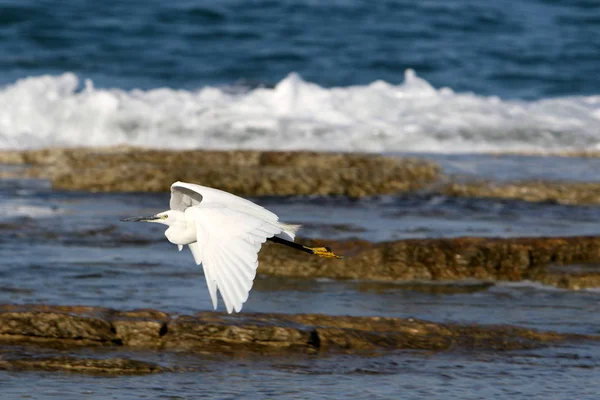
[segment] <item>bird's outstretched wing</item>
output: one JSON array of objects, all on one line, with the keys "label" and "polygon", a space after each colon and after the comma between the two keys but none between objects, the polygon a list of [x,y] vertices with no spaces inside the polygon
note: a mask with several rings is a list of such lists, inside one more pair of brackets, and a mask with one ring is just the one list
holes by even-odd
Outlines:
[{"label": "bird's outstretched wing", "polygon": [[278,216],[262,207],[250,201],[227,192],[221,190],[190,183],[181,182],[177,181],[171,185],[170,209],[184,211],[189,207],[195,206],[201,204],[222,206],[256,216],[268,221],[278,221]]},{"label": "bird's outstretched wing", "polygon": [[248,299],[249,292],[252,287],[258,265],[258,253],[263,243],[269,238],[281,233],[283,229],[276,223],[266,221],[254,215],[222,206],[204,204],[186,209],[186,219],[194,221],[197,229],[197,242],[189,245],[197,265],[202,263],[213,306],[217,307],[217,288],[223,299],[228,313],[241,311],[243,303]]}]

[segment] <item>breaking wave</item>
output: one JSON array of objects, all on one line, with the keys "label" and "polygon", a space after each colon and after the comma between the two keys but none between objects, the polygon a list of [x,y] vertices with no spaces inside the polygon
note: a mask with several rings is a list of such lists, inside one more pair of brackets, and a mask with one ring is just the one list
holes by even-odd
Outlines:
[{"label": "breaking wave", "polygon": [[600,96],[550,98],[532,101],[512,100],[455,92],[449,88],[437,89],[408,69],[403,84],[394,85],[381,81],[361,86],[325,88],[303,80],[295,73],[290,74],[273,88],[205,87],[193,91],[164,88],[142,90],[100,89],[88,80],[82,81],[74,74],[28,77],[0,89],[0,149],[18,149],[55,146],[101,146],[123,144],[156,148],[259,149],[338,151],[464,153],[491,151],[544,151],[600,148]]}]

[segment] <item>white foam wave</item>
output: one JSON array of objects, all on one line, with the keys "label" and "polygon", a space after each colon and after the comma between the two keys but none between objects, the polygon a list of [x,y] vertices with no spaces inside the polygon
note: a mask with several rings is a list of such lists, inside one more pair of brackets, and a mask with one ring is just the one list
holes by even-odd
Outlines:
[{"label": "white foam wave", "polygon": [[0,148],[26,148],[52,146],[99,146],[123,144],[171,148],[215,148],[294,149],[387,152],[470,152],[511,150],[534,151],[600,148],[600,96],[554,98],[528,102],[480,96],[470,93],[456,93],[449,88],[436,89],[408,69],[403,84],[395,85],[380,81],[364,86],[325,88],[304,81],[296,74],[291,74],[272,88],[259,88],[243,92],[211,87],[190,91],[163,88],[144,91],[94,88],[92,81],[85,81],[83,88],[78,77],[70,73],[57,76],[30,77],[0,89]]},{"label": "white foam wave", "polygon": [[40,218],[44,218],[56,215],[56,214],[61,212],[52,206],[40,206],[24,204],[17,202],[4,201],[0,210],[0,221],[4,221],[12,219],[25,217],[35,219]]},{"label": "white foam wave", "polygon": [[555,286],[549,285],[544,284],[536,281],[524,280],[522,281],[497,281],[490,291],[495,292],[503,292],[507,290],[511,291],[515,290],[519,290],[528,289],[539,291],[549,291],[553,292],[560,291],[568,291],[568,289],[560,288]]}]

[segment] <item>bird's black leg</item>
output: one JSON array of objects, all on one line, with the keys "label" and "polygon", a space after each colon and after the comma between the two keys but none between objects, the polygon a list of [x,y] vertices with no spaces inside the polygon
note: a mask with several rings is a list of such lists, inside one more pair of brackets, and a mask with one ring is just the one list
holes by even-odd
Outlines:
[{"label": "bird's black leg", "polygon": [[268,238],[269,241],[287,246],[307,253],[316,255],[320,257],[327,258],[342,258],[342,257],[332,252],[329,247],[310,247],[306,246],[274,236],[275,237]]}]

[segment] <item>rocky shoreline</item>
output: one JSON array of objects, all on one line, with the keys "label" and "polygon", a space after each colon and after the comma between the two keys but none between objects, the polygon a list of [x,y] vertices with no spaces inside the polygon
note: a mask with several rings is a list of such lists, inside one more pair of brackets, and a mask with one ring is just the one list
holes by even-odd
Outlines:
[{"label": "rocky shoreline", "polygon": [[571,182],[525,181],[500,183],[494,182],[485,181],[481,182],[455,183],[445,184],[439,192],[450,197],[460,197],[520,200],[530,202],[549,202],[570,205],[595,205],[600,204],[600,183],[586,182]]},{"label": "rocky shoreline", "polygon": [[165,151],[124,148],[108,149],[53,149],[0,153],[0,164],[25,165],[30,167],[20,172],[29,177],[49,179],[57,189],[111,192],[166,192],[174,181],[200,182],[204,185],[215,187],[243,196],[290,195],[338,195],[357,197],[417,190],[437,180],[440,173],[439,167],[435,163],[414,159],[398,159],[372,155],[307,152],[239,151]]},{"label": "rocky shoreline", "polygon": [[203,356],[213,354],[228,356],[244,354],[292,354],[317,355],[339,354],[376,355],[383,351],[403,350],[442,351],[499,351],[533,349],[567,341],[599,341],[599,336],[555,333],[502,325],[443,324],[413,319],[372,317],[331,316],[312,314],[297,315],[244,313],[232,316],[216,312],[204,312],[193,315],[170,315],[157,310],[121,311],[96,307],[29,305],[0,305],[0,369],[17,371],[26,370],[60,371],[99,374],[143,374],[161,372],[175,372],[186,369],[131,358],[145,354],[160,352]]},{"label": "rocky shoreline", "polygon": [[463,237],[464,238],[415,239],[390,242],[374,243],[359,240],[349,241],[303,240],[311,246],[324,245],[331,247],[334,252],[346,256],[341,260],[328,260],[297,253],[293,250],[272,244],[265,245],[259,256],[259,274],[287,277],[346,279],[403,282],[453,282],[466,280],[493,281],[513,281],[530,280],[566,289],[580,289],[600,286],[600,237],[589,237],[581,236],[560,238],[516,238],[512,239]]},{"label": "rocky shoreline", "polygon": [[[434,352],[467,351],[502,351],[532,349],[573,341],[598,341],[600,336],[544,332],[516,326],[493,326],[435,322],[398,318],[244,313],[232,316],[216,312],[205,312],[192,315],[173,315],[155,309],[124,311],[96,307],[0,304],[0,371],[56,371],[104,375],[143,374],[186,371],[200,367],[167,362],[157,355],[205,357],[215,355],[219,357],[276,355],[305,356],[347,354],[364,356],[403,350]],[[569,204],[600,204],[600,184],[564,182],[463,182],[444,175],[436,163],[410,158],[390,158],[382,156],[307,152],[213,151],[176,152],[119,148],[105,149],[53,149],[17,152],[0,152],[0,163],[16,166],[2,171],[1,177],[20,177],[48,179],[56,189],[110,192],[137,191],[166,192],[173,180],[197,181],[245,196],[326,195],[357,197],[423,191],[454,197],[480,197]],[[260,253],[259,275],[304,279],[326,278],[371,283],[390,282],[417,290],[452,291],[447,287],[471,281],[471,287],[458,290],[479,290],[500,281],[531,281],[571,290],[600,287],[600,237],[582,236],[574,237],[413,239],[375,243],[363,240],[336,241],[298,238],[299,242],[313,246],[324,245],[345,256],[342,260],[322,259],[268,242]],[[57,241],[107,247],[123,244],[142,247],[154,244],[148,239],[135,238],[112,225],[100,230],[54,232],[24,220],[18,224],[0,224],[0,232],[24,240]]]},{"label": "rocky shoreline", "polygon": [[[284,278],[354,280],[365,282],[390,282],[406,285],[427,286],[428,291],[445,291],[454,284],[466,281],[487,285],[500,281],[533,281],[563,289],[576,290],[600,287],[600,236],[572,236],[568,237],[537,237],[503,238],[468,237],[417,239],[377,242],[357,239],[351,240],[334,240],[298,238],[297,242],[313,247],[328,246],[336,253],[343,255],[344,259],[324,259],[270,242],[264,244],[259,254],[259,265],[258,274]],[[21,224],[0,224],[0,233],[6,237],[27,241],[108,248],[125,244],[131,246],[142,248],[155,245],[156,240],[163,241],[162,236],[155,239],[141,238],[119,230],[117,226],[111,225],[99,230],[77,230],[66,232],[55,232],[47,227],[40,227],[25,221]]]},{"label": "rocky shoreline", "polygon": [[[531,202],[554,202],[564,204],[600,204],[600,183],[540,181],[496,182],[473,180],[443,175],[439,166],[434,162],[416,158],[390,157],[369,154],[308,152],[253,151],[249,150],[215,151],[190,150],[186,151],[171,151],[124,147],[105,148],[55,148],[36,150],[0,152],[0,164],[23,167],[0,172],[0,178],[23,177],[48,179],[56,189],[98,192],[167,192],[171,183],[178,180],[197,182],[244,196],[335,195],[357,197],[410,192],[424,190],[452,197],[472,197],[521,200]],[[597,153],[587,152],[559,155],[592,157]]]}]

